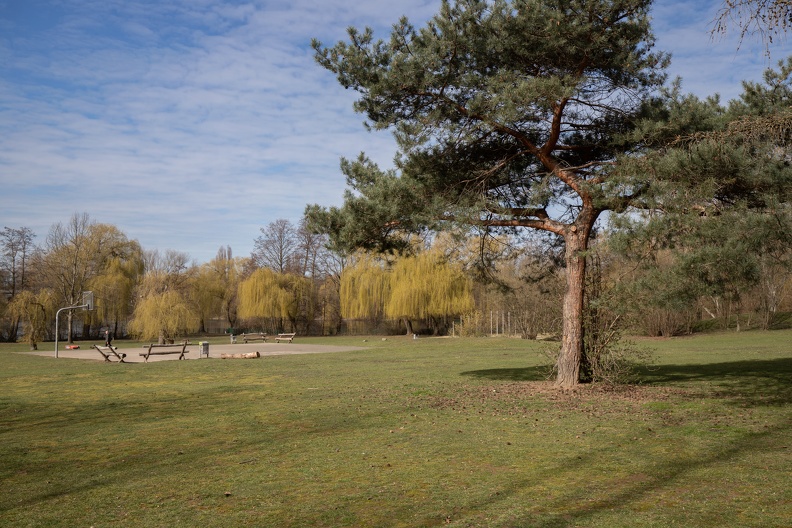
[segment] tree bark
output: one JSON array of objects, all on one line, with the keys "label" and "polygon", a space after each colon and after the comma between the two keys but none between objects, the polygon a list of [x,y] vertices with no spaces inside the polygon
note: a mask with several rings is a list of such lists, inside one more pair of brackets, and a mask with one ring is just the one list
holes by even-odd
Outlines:
[{"label": "tree bark", "polygon": [[72,310],[67,310],[67,344],[73,344],[73,333],[72,329],[73,325],[73,315]]},{"label": "tree bark", "polygon": [[259,352],[257,351],[255,352],[234,354],[222,353],[220,357],[222,359],[253,359],[261,357]]},{"label": "tree bark", "polygon": [[557,374],[556,385],[562,388],[570,388],[579,384],[581,359],[583,352],[583,317],[586,263],[585,252],[588,242],[590,228],[579,229],[573,225],[565,236],[566,287],[563,302],[563,334],[562,345],[557,362]]},{"label": "tree bark", "polygon": [[15,316],[11,321],[9,326],[8,337],[8,341],[13,343],[17,343],[17,337],[19,332],[20,318]]}]

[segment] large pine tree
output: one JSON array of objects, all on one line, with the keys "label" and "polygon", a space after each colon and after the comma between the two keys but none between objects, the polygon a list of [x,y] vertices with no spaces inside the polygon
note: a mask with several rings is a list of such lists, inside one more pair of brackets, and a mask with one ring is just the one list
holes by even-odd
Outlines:
[{"label": "large pine tree", "polygon": [[567,286],[564,298],[563,344],[557,361],[559,387],[577,385],[583,346],[583,308],[586,249],[594,226],[603,210],[622,210],[645,189],[612,176],[619,157],[639,146],[624,140],[647,97],[663,83],[666,56],[652,51],[653,40],[648,15],[650,0],[459,0],[453,3],[444,1],[438,14],[419,30],[403,19],[395,26],[388,41],[375,40],[371,30],[349,30],[349,40],[328,48],[314,42],[318,62],[336,74],[341,84],[360,93],[355,108],[366,115],[370,127],[393,130],[400,148],[396,171],[383,172],[363,157],[341,165],[351,187],[342,208],[309,207],[306,212],[316,227],[329,233],[339,246],[386,250],[401,242],[397,232],[441,227],[439,221],[502,228],[531,228],[551,232],[565,241]]}]

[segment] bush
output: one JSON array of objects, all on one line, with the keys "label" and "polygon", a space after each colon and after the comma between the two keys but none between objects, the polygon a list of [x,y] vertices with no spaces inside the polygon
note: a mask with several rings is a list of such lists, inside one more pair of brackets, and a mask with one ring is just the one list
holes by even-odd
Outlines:
[{"label": "bush", "polygon": [[652,352],[648,348],[644,348],[622,338],[623,311],[615,286],[616,281],[607,281],[605,277],[607,271],[596,249],[587,258],[589,259],[584,310],[584,346],[580,377],[582,382],[598,382],[612,384],[632,383],[635,379],[636,367],[649,363],[652,359]]}]

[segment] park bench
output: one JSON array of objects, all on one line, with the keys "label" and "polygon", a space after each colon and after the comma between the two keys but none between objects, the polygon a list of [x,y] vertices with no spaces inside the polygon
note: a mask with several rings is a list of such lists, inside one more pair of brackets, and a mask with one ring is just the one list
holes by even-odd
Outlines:
[{"label": "park bench", "polygon": [[247,334],[243,333],[241,336],[245,344],[251,341],[256,341],[260,340],[266,342],[269,336],[264,333],[251,333]]},{"label": "park bench", "polygon": [[112,362],[113,357],[114,358],[123,363],[126,356],[126,353],[119,353],[117,347],[110,346],[92,345],[92,348],[95,348],[103,357],[106,362]]},{"label": "park bench", "polygon": [[186,348],[189,343],[187,340],[179,344],[151,344],[146,347],[148,350],[139,354],[144,357],[144,362],[147,362],[151,355],[156,355],[179,354],[179,360],[182,360],[187,352]]},{"label": "park bench", "polygon": [[276,342],[284,341],[288,341],[290,343],[292,342],[296,334],[297,333],[280,333],[275,339]]}]

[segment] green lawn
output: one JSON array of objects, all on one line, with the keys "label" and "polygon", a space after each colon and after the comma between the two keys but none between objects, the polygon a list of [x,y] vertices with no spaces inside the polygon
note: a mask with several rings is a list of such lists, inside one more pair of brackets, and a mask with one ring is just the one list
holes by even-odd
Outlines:
[{"label": "green lawn", "polygon": [[0,345],[0,526],[127,527],[347,526],[648,527],[790,526],[792,515],[792,331],[734,333],[640,342],[656,348],[657,363],[642,373],[643,384],[612,391],[596,386],[562,394],[542,382],[545,360],[536,343],[505,339],[455,339],[347,338],[302,340],[306,342],[368,346],[367,351],[229,360],[164,361],[146,365],[49,358],[19,354],[22,345]]}]

